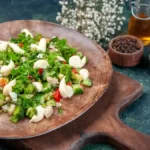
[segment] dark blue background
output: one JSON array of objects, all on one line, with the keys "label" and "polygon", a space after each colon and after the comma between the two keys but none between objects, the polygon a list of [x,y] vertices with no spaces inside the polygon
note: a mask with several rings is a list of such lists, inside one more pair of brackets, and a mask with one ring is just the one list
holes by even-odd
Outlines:
[{"label": "dark blue background", "polygon": [[[144,85],[144,93],[142,97],[133,104],[126,109],[120,116],[121,120],[122,120],[131,127],[144,133],[150,135],[150,108],[149,110],[150,104],[150,76],[149,76],[147,67],[148,63],[147,62],[145,63],[140,65],[136,67],[130,68],[121,68],[114,66],[114,69],[122,73],[127,75],[136,80],[140,82]],[[0,7],[0,22],[10,21],[11,20],[31,19],[48,20],[46,21],[56,22],[55,19],[58,11],[60,11],[60,5],[58,4],[58,0],[1,0]],[[84,150],[115,150],[111,146],[99,144],[93,144],[85,147]],[[131,15],[129,7],[128,3],[127,5],[126,3],[124,15],[126,16],[127,20],[126,20],[123,28],[120,33],[116,33],[119,34],[123,34],[127,33],[127,27],[129,19]],[[0,144],[0,150],[5,150],[12,149],[3,144]],[[148,56],[148,49],[145,50],[146,54],[144,55]]]}]

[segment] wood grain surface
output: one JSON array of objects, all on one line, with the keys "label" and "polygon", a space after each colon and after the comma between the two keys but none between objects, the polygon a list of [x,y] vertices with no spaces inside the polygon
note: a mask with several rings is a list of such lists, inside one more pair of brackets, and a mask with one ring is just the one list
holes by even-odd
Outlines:
[{"label": "wood grain surface", "polygon": [[52,23],[40,21],[15,21],[11,22],[8,22],[0,24],[0,30],[1,28],[0,36],[0,40],[8,40],[13,37],[16,37],[22,30],[22,29],[26,28],[33,33],[39,33],[43,35],[43,37],[50,38],[54,36],[58,36],[60,38],[67,38],[69,45],[76,48],[84,54],[89,59],[88,64],[84,67],[89,70],[90,74],[90,78],[91,78],[93,82],[93,87],[84,89],[84,94],[76,96],[70,99],[64,99],[60,102],[62,103],[63,115],[58,115],[57,111],[55,110],[51,118],[45,119],[38,123],[29,123],[29,119],[25,119],[16,124],[10,122],[7,114],[1,114],[0,119],[0,138],[13,139],[33,137],[47,133],[57,129],[62,126],[70,122],[75,119],[81,115],[97,102],[100,97],[101,97],[108,87],[110,83],[112,75],[112,67],[111,62],[108,56],[104,50],[96,44],[84,36],[77,32],[73,30]]},{"label": "wood grain surface", "polygon": [[141,84],[128,77],[116,72],[114,72],[113,78],[110,86],[107,91],[97,103],[89,110],[79,118],[65,126],[57,130],[42,136],[34,138],[22,140],[16,140],[4,141],[8,144],[12,145],[19,149],[24,150],[30,149],[33,150],[80,150],[84,146],[89,143],[97,142],[102,143],[107,143],[111,144],[120,150],[150,150],[150,137],[134,130],[129,127],[122,122],[120,120],[118,116],[119,112],[126,108],[129,105],[139,97],[141,96],[143,88]]}]

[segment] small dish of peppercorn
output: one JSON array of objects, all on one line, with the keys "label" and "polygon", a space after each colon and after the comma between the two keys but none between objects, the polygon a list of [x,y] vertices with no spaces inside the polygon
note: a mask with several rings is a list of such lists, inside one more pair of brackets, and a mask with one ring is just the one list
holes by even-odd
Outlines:
[{"label": "small dish of peppercorn", "polygon": [[113,63],[119,66],[126,67],[130,67],[135,66],[139,64],[144,53],[144,46],[141,40],[133,36],[127,35],[121,35],[123,36],[118,36],[111,40],[109,44],[108,53],[112,62]]}]

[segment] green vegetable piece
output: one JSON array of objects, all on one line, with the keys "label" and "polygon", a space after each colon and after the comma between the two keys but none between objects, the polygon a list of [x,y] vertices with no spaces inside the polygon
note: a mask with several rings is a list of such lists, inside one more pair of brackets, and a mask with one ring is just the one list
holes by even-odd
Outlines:
[{"label": "green vegetable piece", "polygon": [[82,86],[79,84],[75,84],[71,87],[73,87],[74,93],[75,95],[80,94],[82,94],[84,92]]},{"label": "green vegetable piece", "polygon": [[51,76],[51,72],[45,71],[44,71],[42,75],[43,82],[44,81],[48,80],[47,79],[47,77]]},{"label": "green vegetable piece", "polygon": [[58,76],[59,80],[62,80],[64,76],[63,74],[59,74]]},{"label": "green vegetable piece", "polygon": [[69,58],[73,55],[77,53],[77,50],[76,49],[69,46],[68,47],[67,40],[65,39],[60,39],[57,37],[56,37],[51,40],[52,44],[53,42],[55,46],[59,51],[64,59],[68,62]]},{"label": "green vegetable piece", "polygon": [[84,55],[80,52],[77,52],[77,54],[81,59],[83,56]]},{"label": "green vegetable piece", "polygon": [[26,94],[30,94],[34,93],[35,89],[35,88],[32,84],[28,84],[28,85],[24,90],[25,95]]},{"label": "green vegetable piece", "polygon": [[28,108],[36,105],[36,100],[35,102],[32,98],[28,98],[28,96],[26,95],[20,95],[17,100],[17,105],[18,105],[24,108],[25,109],[27,109]]},{"label": "green vegetable piece", "polygon": [[63,114],[63,111],[61,107],[58,108],[58,113],[59,115]]},{"label": "green vegetable piece", "polygon": [[2,108],[1,110],[0,108],[0,114],[3,112]]},{"label": "green vegetable piece", "polygon": [[16,61],[20,61],[21,56],[18,55],[13,52],[9,52],[8,55],[9,59],[13,61],[15,61],[16,64]]},{"label": "green vegetable piece", "polygon": [[45,100],[48,101],[52,99],[53,98],[53,94],[54,93],[50,92],[46,94],[45,95]]},{"label": "green vegetable piece", "polygon": [[11,122],[16,123],[20,120],[24,118],[24,110],[21,106],[17,106],[14,111],[12,116],[10,117],[10,121],[13,121]]},{"label": "green vegetable piece", "polygon": [[89,79],[85,79],[82,83],[84,86],[91,87],[92,85],[92,81]]},{"label": "green vegetable piece", "polygon": [[4,105],[5,103],[5,96],[2,94],[0,94],[0,107]]},{"label": "green vegetable piece", "polygon": [[51,91],[52,88],[50,84],[46,82],[47,83],[43,83],[43,91],[41,92],[46,93],[47,93]]},{"label": "green vegetable piece", "polygon": [[40,40],[42,37],[42,35],[40,34],[36,34],[34,38],[36,42],[37,41],[41,41]]},{"label": "green vegetable piece", "polygon": [[16,123],[19,121],[19,120],[17,116],[11,116],[10,119],[11,122]]},{"label": "green vegetable piece", "polygon": [[86,65],[88,62],[88,58],[86,56]]},{"label": "green vegetable piece", "polygon": [[17,80],[16,85],[13,87],[13,91],[16,93],[20,93],[24,91],[25,86],[22,80]]},{"label": "green vegetable piece", "polygon": [[56,106],[56,101],[54,100],[49,100],[51,101],[47,101],[46,103],[47,107],[48,105],[55,106]]},{"label": "green vegetable piece", "polygon": [[42,93],[40,93],[34,96],[36,97],[33,98],[33,102],[34,100],[36,104],[44,104],[45,102],[45,95]]},{"label": "green vegetable piece", "polygon": [[36,112],[35,108],[31,107],[29,107],[26,112],[26,116],[30,119],[36,114]]},{"label": "green vegetable piece", "polygon": [[12,48],[9,46],[8,45],[7,52],[9,53],[13,52]]},{"label": "green vegetable piece", "polygon": [[4,100],[3,101],[5,100],[5,96],[2,94],[0,94],[0,100]]},{"label": "green vegetable piece", "polygon": [[4,100],[0,100],[0,107],[4,105],[5,103],[5,101]]},{"label": "green vegetable piece", "polygon": [[82,82],[83,78],[81,75],[72,73],[72,77],[73,83],[78,84],[80,84]]},{"label": "green vegetable piece", "polygon": [[60,73],[66,76],[66,82],[72,81],[71,80],[72,75],[71,66],[67,64],[62,64],[60,67]]}]

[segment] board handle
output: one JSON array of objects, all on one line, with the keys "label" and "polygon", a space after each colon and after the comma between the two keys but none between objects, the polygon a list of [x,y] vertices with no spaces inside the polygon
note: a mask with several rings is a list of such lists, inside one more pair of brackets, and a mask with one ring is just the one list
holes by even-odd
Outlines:
[{"label": "board handle", "polygon": [[119,142],[109,135],[109,134],[101,132],[97,132],[95,133],[86,133],[82,134],[81,138],[72,144],[68,149],[69,150],[80,150],[85,146],[88,144],[95,143],[107,144],[111,145],[116,148],[120,150],[130,150],[130,149]]},{"label": "board handle", "polygon": [[85,146],[88,144],[95,143],[99,143],[112,145],[114,147],[119,150],[150,150],[150,136],[145,135],[139,132],[134,130],[123,124],[122,125],[122,129],[124,130],[125,134],[120,134],[119,131],[115,133],[115,136],[111,136],[110,134],[101,132],[91,133],[86,133],[82,134],[80,139],[74,142],[67,150],[80,150]]}]

